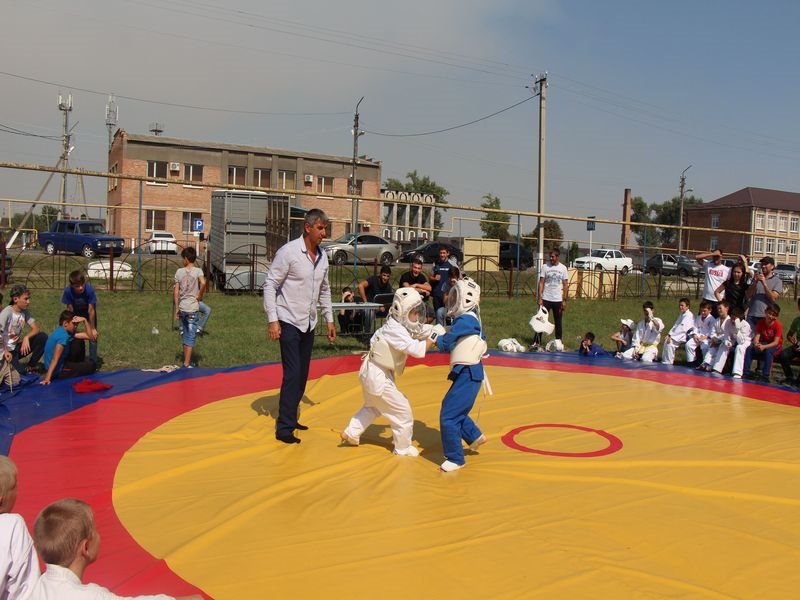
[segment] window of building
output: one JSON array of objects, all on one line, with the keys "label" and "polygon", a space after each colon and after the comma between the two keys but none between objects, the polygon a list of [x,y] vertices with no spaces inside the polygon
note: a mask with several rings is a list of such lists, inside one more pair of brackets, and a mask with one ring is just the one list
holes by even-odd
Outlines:
[{"label": "window of building", "polygon": [[333,194],[334,177],[317,176],[317,183],[316,190],[318,194]]},{"label": "window of building", "polygon": [[790,240],[788,243],[788,253],[791,255],[796,255],[797,253],[797,241],[795,240]]},{"label": "window of building", "polygon": [[764,229],[764,214],[758,213],[760,214],[756,214],[755,221],[755,228],[758,229]]},{"label": "window of building", "polygon": [[787,231],[787,227],[788,217],[786,216],[780,216],[778,220],[778,230],[781,231]]},{"label": "window of building", "polygon": [[242,166],[228,166],[228,184],[231,185],[242,186],[246,185],[246,167]]},{"label": "window of building", "polygon": [[159,230],[166,230],[166,211],[162,210],[146,210],[146,231]]},{"label": "window of building", "polygon": [[754,255],[758,255],[763,253],[763,238],[754,238],[753,251]]},{"label": "window of building", "polygon": [[279,170],[278,175],[277,187],[280,189],[296,189],[296,172],[293,171]]},{"label": "window of building", "polygon": [[786,250],[786,240],[782,239],[778,239],[777,246],[777,253],[780,254],[785,254]]},{"label": "window of building", "polygon": [[711,228],[719,228],[719,214],[712,214],[711,217]]},{"label": "window of building", "polygon": [[388,229],[384,229],[382,234],[384,238],[389,239],[391,239],[391,230],[387,228]]},{"label": "window of building", "polygon": [[199,183],[203,182],[203,165],[191,164],[184,164],[184,180]]},{"label": "window of building", "polygon": [[790,232],[795,233],[799,232],[798,231],[798,224],[799,218],[797,217],[791,217],[790,220]]},{"label": "window of building", "polygon": [[767,229],[771,231],[775,231],[776,229],[776,215],[767,215]]},{"label": "window of building", "polygon": [[394,204],[383,204],[383,222],[388,224],[392,222],[394,210]]},{"label": "window of building", "polygon": [[718,239],[715,235],[710,237],[709,245],[709,249],[712,251],[717,249],[718,247]]},{"label": "window of building", "polygon": [[403,231],[399,229],[396,232],[396,240],[399,241],[403,241]]},{"label": "window of building", "polygon": [[[359,196],[363,195],[363,180],[356,180],[356,185],[352,193]],[[351,177],[349,178],[348,179],[348,184],[349,186],[349,182],[353,179]]]},{"label": "window of building", "polygon": [[271,169],[257,168],[253,172],[253,186],[258,187],[262,187],[267,188],[271,187]]},{"label": "window of building", "polygon": [[[167,172],[168,164],[166,161],[148,161],[147,177],[166,179],[168,171]],[[162,185],[166,185],[165,183],[149,182],[149,184]]]},{"label": "window of building", "polygon": [[432,220],[433,213],[433,209],[429,207],[423,207],[422,227],[429,228],[433,228],[433,218]]},{"label": "window of building", "polygon": [[194,226],[195,220],[199,219],[203,219],[203,214],[200,212],[182,212],[182,229],[183,233],[192,233],[195,231]]},{"label": "window of building", "polygon": [[771,238],[767,238],[766,241],[766,253],[770,255],[774,254],[775,248],[775,239]]},{"label": "window of building", "polygon": [[[118,178],[109,177],[107,181],[107,191],[112,191],[118,188]],[[109,170],[110,173],[118,173],[118,164],[114,163]]]}]

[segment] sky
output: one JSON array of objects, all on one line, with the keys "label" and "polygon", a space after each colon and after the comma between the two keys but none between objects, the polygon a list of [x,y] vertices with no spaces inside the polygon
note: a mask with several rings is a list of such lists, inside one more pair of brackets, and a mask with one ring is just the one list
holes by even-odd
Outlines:
[{"label": "sky", "polygon": [[[797,117],[800,2],[680,1],[671,2],[516,0],[337,0],[197,0],[71,0],[0,0],[0,161],[54,165],[60,153],[59,141],[7,132],[9,128],[38,136],[61,136],[62,115],[57,108],[58,93],[72,93],[74,134],[71,167],[107,170],[106,100],[116,93],[120,126],[130,133],[146,134],[152,122],[162,123],[165,136],[351,156],[353,110],[361,96],[359,153],[383,162],[383,180],[416,170],[449,190],[452,204],[478,206],[486,193],[500,197],[503,208],[537,211],[539,100],[530,89],[537,75],[547,72],[544,211],[551,214],[621,219],[624,188],[652,203],[676,197],[682,170],[692,194],[708,202],[747,186],[800,191],[800,121]],[[34,198],[44,181],[42,174],[0,168],[0,198]],[[444,221],[455,235],[474,235],[477,225],[448,210]],[[594,243],[619,241],[619,226],[597,225]],[[586,241],[584,223],[561,221],[566,238]],[[105,202],[105,184],[87,182],[88,202]],[[492,114],[528,99],[517,106],[471,125],[429,135],[410,135],[448,129]],[[58,185],[51,185],[44,199],[57,200]],[[523,233],[532,230],[534,219],[522,219]],[[78,197],[74,181],[68,198]]]}]

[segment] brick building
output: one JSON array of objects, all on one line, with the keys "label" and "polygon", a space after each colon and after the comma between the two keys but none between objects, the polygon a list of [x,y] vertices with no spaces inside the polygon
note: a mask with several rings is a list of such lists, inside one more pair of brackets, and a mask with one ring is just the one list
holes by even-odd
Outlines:
[{"label": "brick building", "polygon": [[[689,227],[705,227],[708,231],[685,231],[686,247],[689,252],[701,252],[719,248],[726,254],[743,254],[757,258],[767,255],[773,256],[776,262],[798,265],[798,250],[800,214],[800,193],[748,187],[711,202],[685,209],[685,225]],[[715,229],[741,230],[752,232],[748,234],[714,232]]]},{"label": "brick building", "polygon": [[[146,241],[153,230],[171,231],[182,244],[193,237],[193,222],[202,218],[206,235],[214,225],[211,221],[210,208],[212,187],[203,187],[195,184],[227,184],[239,186],[252,186],[283,190],[290,196],[293,205],[305,209],[322,208],[332,219],[331,237],[336,238],[351,230],[351,201],[332,198],[328,194],[347,195],[352,171],[352,158],[300,152],[270,148],[194,141],[151,135],[134,135],[120,128],[115,134],[109,156],[109,172],[143,176],[191,183],[148,182],[143,185],[141,218],[142,242]],[[125,243],[135,247],[139,226],[139,181],[108,179],[109,230],[127,239]],[[357,170],[357,194],[369,197],[379,197],[381,184],[381,163],[370,159],[360,159]],[[378,202],[360,202],[359,224],[360,230],[380,232],[381,208]]]}]

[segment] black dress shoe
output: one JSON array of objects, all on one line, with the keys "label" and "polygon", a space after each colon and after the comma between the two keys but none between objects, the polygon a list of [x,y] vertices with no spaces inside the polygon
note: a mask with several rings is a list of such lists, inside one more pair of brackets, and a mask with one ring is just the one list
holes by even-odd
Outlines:
[{"label": "black dress shoe", "polygon": [[301,443],[301,440],[292,434],[288,434],[284,435],[276,435],[276,439],[284,443],[288,444]]},{"label": "black dress shoe", "polygon": [[309,429],[309,427],[301,424],[299,423],[297,423],[295,429],[304,431]]}]

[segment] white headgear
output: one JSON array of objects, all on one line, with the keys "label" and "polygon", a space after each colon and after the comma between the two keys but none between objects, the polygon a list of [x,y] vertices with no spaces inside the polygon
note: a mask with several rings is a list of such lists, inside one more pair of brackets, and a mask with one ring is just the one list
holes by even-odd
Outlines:
[{"label": "white headgear", "polygon": [[542,333],[549,335],[553,333],[555,327],[554,324],[549,322],[547,309],[543,306],[541,306],[538,311],[531,319],[529,323],[533,330],[537,333]]},{"label": "white headgear", "polygon": [[558,339],[554,339],[547,343],[546,348],[545,346],[546,351],[551,352],[564,352],[564,347],[562,341]]},{"label": "white headgear", "polygon": [[449,291],[446,302],[446,308],[447,316],[452,317],[457,317],[478,307],[480,303],[480,286],[473,280],[468,278],[464,278],[457,281]]},{"label": "white headgear", "polygon": [[[389,311],[391,316],[393,317],[412,334],[419,333],[424,325],[425,315],[424,299],[416,289],[409,287],[403,287],[396,291]],[[416,311],[417,317],[416,321],[409,320],[409,313]]]}]

